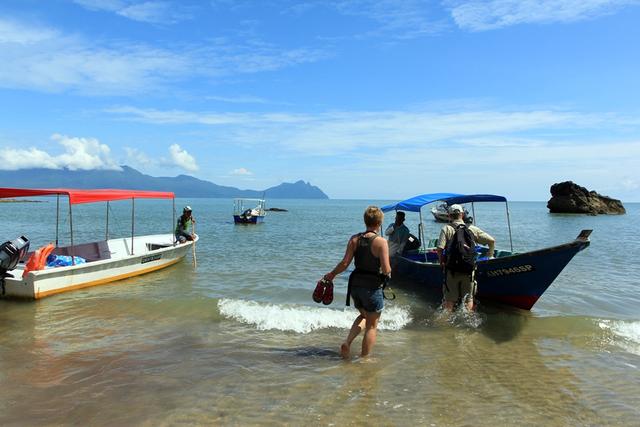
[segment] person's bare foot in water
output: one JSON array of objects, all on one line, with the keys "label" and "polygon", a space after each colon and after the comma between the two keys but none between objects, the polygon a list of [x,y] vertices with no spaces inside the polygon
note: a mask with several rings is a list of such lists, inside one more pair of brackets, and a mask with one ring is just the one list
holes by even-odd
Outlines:
[{"label": "person's bare foot in water", "polygon": [[342,344],[340,348],[340,354],[343,359],[349,359],[350,357],[350,348],[349,344],[345,342],[345,343]]}]

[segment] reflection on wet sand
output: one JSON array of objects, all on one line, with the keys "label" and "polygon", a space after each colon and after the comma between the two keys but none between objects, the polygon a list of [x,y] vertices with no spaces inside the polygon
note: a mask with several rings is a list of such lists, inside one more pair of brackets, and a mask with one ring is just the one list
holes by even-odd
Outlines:
[{"label": "reflection on wet sand", "polygon": [[[478,327],[443,319],[437,305],[415,303],[411,306],[412,324],[401,330],[381,330],[373,358],[346,362],[339,357],[338,345],[345,334],[343,328],[325,328],[305,334],[272,330],[257,330],[254,325],[223,318],[215,312],[216,302],[204,299],[130,300],[100,289],[99,298],[56,298],[30,305],[0,305],[0,322],[8,326],[0,337],[2,362],[0,395],[2,424],[41,423],[146,424],[297,424],[302,420],[312,424],[375,425],[580,425],[621,424],[636,419],[638,387],[625,373],[599,355],[608,348],[592,343],[601,333],[591,320],[552,318],[484,310]],[[412,295],[399,293],[397,304],[407,304]],[[625,396],[605,398],[622,389]]]}]

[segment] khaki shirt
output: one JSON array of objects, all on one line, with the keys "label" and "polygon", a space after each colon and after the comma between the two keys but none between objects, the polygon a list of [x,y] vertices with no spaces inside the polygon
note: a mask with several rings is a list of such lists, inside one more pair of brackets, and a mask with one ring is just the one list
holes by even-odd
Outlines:
[{"label": "khaki shirt", "polygon": [[[495,240],[492,236],[482,230],[478,227],[473,225],[468,225],[467,227],[474,237],[476,243],[488,245],[489,249],[487,256],[492,257],[494,252]],[[444,225],[441,230],[437,245],[438,249],[444,250],[448,241],[455,235],[455,229],[454,227],[460,224],[464,224],[463,219],[458,219],[449,224]]]}]

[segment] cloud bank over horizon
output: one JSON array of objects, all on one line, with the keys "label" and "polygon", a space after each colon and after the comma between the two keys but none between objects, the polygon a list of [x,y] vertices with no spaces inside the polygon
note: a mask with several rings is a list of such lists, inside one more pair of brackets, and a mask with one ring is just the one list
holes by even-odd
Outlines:
[{"label": "cloud bank over horizon", "polygon": [[126,156],[122,162],[116,161],[113,157],[111,148],[95,138],[73,137],[57,134],[53,134],[50,139],[62,146],[64,152],[59,154],[53,154],[44,150],[33,147],[23,149],[5,148],[0,149],[0,170],[47,169],[94,170],[122,170],[120,163],[132,165],[146,170],[154,166],[168,167],[193,172],[198,170],[196,159],[178,144],[173,144],[168,148],[169,158],[163,157],[155,160],[140,150],[128,147],[124,149]]}]

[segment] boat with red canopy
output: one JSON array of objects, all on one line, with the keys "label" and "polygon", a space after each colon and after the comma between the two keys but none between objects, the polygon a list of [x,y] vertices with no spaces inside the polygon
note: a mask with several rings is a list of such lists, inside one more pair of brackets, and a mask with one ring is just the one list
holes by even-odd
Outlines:
[{"label": "boat with red canopy", "polygon": [[[197,234],[192,242],[177,243],[172,229],[176,222],[175,211],[175,194],[170,192],[112,189],[68,189],[64,188],[44,189],[0,188],[0,199],[56,196],[56,242],[29,253],[29,240],[23,236],[0,245],[0,297],[36,299],[63,292],[107,283],[163,269],[182,260],[198,239]],[[135,199],[171,199],[173,209],[173,224],[167,224],[167,234],[135,236]],[[105,240],[77,243],[74,239],[73,216],[73,206],[80,204],[106,202],[106,217]],[[125,237],[109,238],[109,202],[121,200],[131,200],[131,234]],[[60,196],[68,200],[68,218],[71,243],[67,246],[59,246]]]}]

